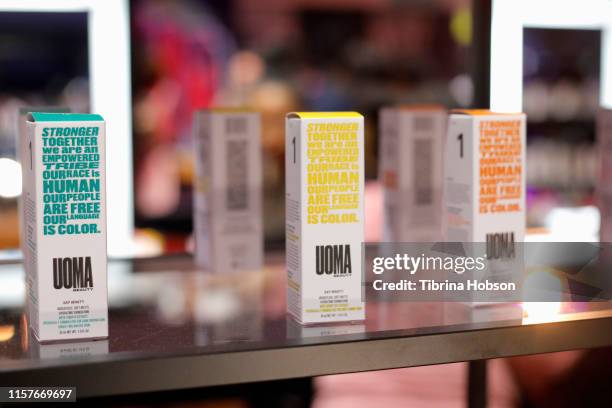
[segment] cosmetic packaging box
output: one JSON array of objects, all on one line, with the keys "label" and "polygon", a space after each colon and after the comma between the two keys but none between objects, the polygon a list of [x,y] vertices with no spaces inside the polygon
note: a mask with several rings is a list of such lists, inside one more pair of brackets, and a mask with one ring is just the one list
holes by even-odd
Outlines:
[{"label": "cosmetic packaging box", "polygon": [[501,114],[483,110],[457,110],[450,114],[445,151],[445,240],[451,242],[486,242],[493,252],[498,253],[513,250],[509,247],[515,242],[523,242],[526,228],[525,209],[525,144],[526,118],[523,113],[511,114]]},{"label": "cosmetic packaging box", "polygon": [[387,107],[380,110],[380,144],[379,177],[384,190],[384,205],[383,242],[437,242],[442,240],[442,222],[443,218],[442,197],[444,179],[443,174],[444,143],[446,136],[447,111],[439,106],[416,106]]},{"label": "cosmetic packaging box", "polygon": [[285,162],[286,176],[286,252],[288,281],[287,302],[288,313],[302,324],[314,324],[332,322],[361,320],[365,318],[365,306],[362,295],[362,246],[364,239],[364,117],[357,112],[298,112],[288,114],[286,118]]},{"label": "cosmetic packaging box", "polygon": [[22,244],[26,274],[27,307],[29,324],[35,336],[41,342],[61,340],[103,338],[108,336],[107,267],[105,169],[105,122],[99,114],[41,113],[28,113],[25,136],[21,142],[22,149],[21,161],[22,165],[24,238]]},{"label": "cosmetic packaging box", "polygon": [[[463,243],[466,256],[486,258],[487,267],[483,272],[474,273],[473,278],[480,282],[488,281],[494,283],[517,282],[518,286],[514,298],[520,298],[524,276],[523,245],[526,227],[525,175],[526,117],[523,113],[496,113],[486,110],[456,110],[450,114],[445,149],[445,168],[444,200],[445,204],[444,237],[447,242]],[[497,292],[479,292],[469,293],[465,301],[472,306],[503,305]]]},{"label": "cosmetic packaging box", "polygon": [[212,273],[227,273],[254,270],[260,270],[263,266],[262,174],[261,128],[260,116],[257,112],[235,109],[210,109],[196,112],[194,122],[195,164],[194,195],[194,218],[195,260],[199,266]]}]

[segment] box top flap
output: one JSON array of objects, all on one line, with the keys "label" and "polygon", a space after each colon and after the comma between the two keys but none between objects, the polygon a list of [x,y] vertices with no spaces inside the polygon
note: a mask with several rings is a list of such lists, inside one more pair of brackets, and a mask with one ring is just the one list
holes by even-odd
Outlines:
[{"label": "box top flap", "polygon": [[315,119],[338,118],[364,118],[361,114],[357,112],[292,112],[287,114],[287,118]]},{"label": "box top flap", "polygon": [[61,113],[39,112],[33,112],[28,115],[28,121],[39,122],[72,122],[95,121],[104,121],[101,115],[97,114],[71,113]]},{"label": "box top flap", "polygon": [[509,115],[507,116],[514,115],[518,115],[523,113],[521,112],[495,112],[488,109],[453,109],[450,114],[462,114],[472,116],[498,115]]}]

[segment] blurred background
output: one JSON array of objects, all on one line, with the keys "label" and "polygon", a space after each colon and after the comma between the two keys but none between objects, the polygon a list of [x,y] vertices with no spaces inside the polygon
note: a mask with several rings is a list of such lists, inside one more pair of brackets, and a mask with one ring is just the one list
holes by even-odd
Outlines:
[{"label": "blurred background", "polygon": [[[357,110],[366,116],[366,178],[374,183],[377,177],[377,112],[381,106],[404,103],[438,103],[450,108],[488,106],[487,92],[489,28],[486,23],[492,2],[461,0],[327,0],[133,0],[128,3],[131,56],[133,206],[136,243],[133,254],[181,253],[188,249],[192,225],[192,117],[194,110],[214,106],[248,106],[261,112],[264,165],[264,218],[267,249],[283,246],[284,239],[284,113],[295,110]],[[595,141],[595,118],[600,98],[602,31],[598,29],[526,28],[522,32],[523,107],[528,116],[528,227],[549,227],[555,224],[555,209],[567,209],[595,236],[599,220],[594,197],[597,168]],[[94,84],[88,80],[92,68],[87,13],[65,12],[46,13],[3,11],[0,5],[0,250],[18,248],[17,197],[21,193],[14,161],[17,111],[22,106],[65,106],[76,112],[89,110]]]},{"label": "blurred background", "polygon": [[[553,2],[549,0],[109,0],[70,0],[73,10],[54,9],[55,1],[0,0],[0,258],[19,258],[18,198],[21,192],[20,169],[15,157],[18,110],[30,106],[66,107],[74,112],[98,111],[108,119],[108,138],[116,144],[107,159],[121,166],[109,170],[108,187],[118,192],[109,203],[109,222],[126,228],[109,229],[109,243],[135,242],[124,253],[138,256],[185,252],[191,247],[193,166],[192,119],[195,110],[216,106],[229,107],[247,106],[261,112],[264,174],[264,224],[267,249],[281,248],[284,243],[284,113],[297,110],[357,110],[366,116],[366,201],[368,240],[375,240],[382,225],[382,199],[378,185],[378,109],[393,104],[439,104],[448,108],[487,107],[496,99],[506,99],[505,76],[497,83],[491,63],[515,67],[520,90],[517,102],[528,115],[527,180],[527,224],[532,231],[553,232],[555,237],[583,240],[597,239],[600,222],[595,193],[598,180],[598,154],[595,130],[600,101],[612,102],[612,92],[601,94],[612,51],[605,38],[611,38],[612,13],[601,12],[607,0]],[[190,328],[184,292],[193,294],[193,282],[181,276],[153,276],[134,274],[120,266],[109,269],[111,306],[128,308],[132,291],[188,337],[193,329],[198,345],[235,335]],[[462,379],[465,366],[455,364],[417,371],[380,374],[383,381],[370,381],[368,374],[345,381],[334,376],[318,381],[318,392],[330,398],[368,394],[366,382],[383,391],[388,384],[399,393],[419,397],[424,390],[459,402],[463,397],[440,393],[440,379]],[[0,297],[4,306],[20,312],[24,288],[20,269],[0,276]],[[560,364],[516,359],[514,371],[524,373],[526,390],[541,385],[538,369],[558,368]],[[103,90],[129,94],[130,110],[111,98],[128,132],[117,130],[118,120],[99,103]],[[283,280],[266,299],[272,303],[273,318],[285,323]],[[130,326],[149,310],[137,304],[134,313],[115,314],[115,325]],[[499,370],[493,369],[492,389],[501,389],[504,399],[513,400],[511,380],[496,380]],[[585,381],[600,377],[607,392],[609,374],[586,367],[576,377]],[[517,17],[528,13],[550,20],[545,24],[523,24]],[[229,328],[255,328],[254,339],[263,333],[261,322],[252,320],[253,326],[237,323]],[[15,327],[0,323],[0,337],[12,339]],[[106,4],[123,6],[130,18],[120,19]],[[201,299],[212,299],[220,309],[232,309],[207,292]],[[125,70],[129,81],[121,81],[111,67]],[[569,366],[578,356],[553,357]],[[595,362],[609,361],[609,354],[590,356]],[[101,43],[109,53],[106,59],[97,57]],[[21,349],[15,335],[11,351]],[[25,4],[34,5],[28,12],[19,9]],[[507,7],[495,16],[495,5]],[[495,37],[507,41],[492,47]],[[130,52],[123,54],[120,46],[128,44]],[[516,40],[516,53],[507,45]],[[219,406],[246,406],[239,402]],[[563,12],[575,7],[580,13]],[[570,389],[563,381],[558,389]],[[274,272],[284,277],[283,267]],[[126,38],[116,34],[125,29]]]},{"label": "blurred background", "polygon": [[[471,33],[469,1],[405,2],[379,1],[293,1],[266,0],[257,2],[238,0],[234,1],[134,1],[132,6],[135,149],[136,226],[181,235],[191,232],[191,202],[193,158],[191,146],[191,117],[194,109],[210,106],[251,106],[262,113],[265,193],[264,216],[268,248],[284,243],[284,185],[284,114],[296,110],[357,110],[366,116],[366,178],[375,179],[377,166],[377,110],[387,104],[435,102],[450,106],[468,106],[471,102],[471,82],[467,74],[467,50]],[[168,249],[182,249],[181,245],[177,248],[168,240]]]},{"label": "blurred background", "polygon": [[19,109],[26,106],[58,106],[67,107],[76,112],[88,112],[90,108],[88,41],[88,17],[86,12],[53,13],[35,12],[0,12],[0,179],[0,249],[6,250],[19,247],[17,197],[21,194],[20,167],[15,163],[16,153],[17,121]]}]

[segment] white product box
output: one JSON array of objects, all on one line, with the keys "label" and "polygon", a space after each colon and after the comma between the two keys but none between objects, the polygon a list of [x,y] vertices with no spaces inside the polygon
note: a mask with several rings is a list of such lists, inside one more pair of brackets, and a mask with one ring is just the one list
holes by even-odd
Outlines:
[{"label": "white product box", "polygon": [[22,157],[24,238],[22,244],[26,274],[29,325],[39,341],[48,341],[108,337],[108,331],[105,168],[105,122],[100,115],[84,114],[31,113],[28,117],[26,137],[21,142],[25,153]]},{"label": "white product box", "polygon": [[601,108],[598,113],[597,118],[597,149],[599,156],[599,171],[596,191],[597,189],[598,202],[601,216],[600,233],[600,242],[612,242],[612,145],[612,109]]},{"label": "white product box", "polygon": [[[65,107],[48,107],[41,106],[37,107],[21,107],[18,111],[15,136],[16,135],[15,141],[16,151],[16,161],[21,165],[21,157],[29,155],[28,146],[23,146],[21,141],[26,139],[27,125],[27,115],[32,112],[61,113],[66,113],[70,112],[70,109]],[[24,226],[23,217],[22,196],[19,196],[18,203],[19,224],[20,226],[19,236],[20,242],[22,241],[24,236],[23,227]]]},{"label": "white product box", "polygon": [[194,217],[195,256],[197,264],[212,272],[219,273],[253,270],[260,270],[263,266],[262,174],[261,129],[259,114],[251,111],[222,109],[198,111],[195,116],[194,131],[195,150]]},{"label": "white product box", "polygon": [[380,145],[379,176],[384,189],[384,215],[383,240],[387,242],[437,242],[442,240],[442,231],[443,209],[442,204],[444,141],[446,137],[447,113],[444,108],[436,106],[400,106],[383,108],[380,112]]},{"label": "white product box", "polygon": [[287,296],[288,313],[303,324],[361,320],[365,318],[365,306],[362,296],[362,244],[364,240],[364,123],[363,116],[354,112],[301,112],[288,114],[286,120],[285,160],[286,176],[286,250],[288,279]]},{"label": "white product box", "polygon": [[[526,127],[524,114],[499,114],[484,110],[455,111],[450,115],[445,152],[446,175],[445,180],[445,240],[451,242],[486,242],[489,252],[510,251],[514,250],[514,242],[524,242],[526,225],[525,210],[525,173]],[[498,257],[493,252],[488,255]]]}]

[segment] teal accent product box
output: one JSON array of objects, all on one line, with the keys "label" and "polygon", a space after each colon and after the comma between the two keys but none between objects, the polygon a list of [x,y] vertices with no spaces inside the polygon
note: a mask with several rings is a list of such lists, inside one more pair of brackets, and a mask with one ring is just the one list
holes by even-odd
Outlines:
[{"label": "teal accent product box", "polygon": [[105,122],[101,116],[93,114],[47,113],[34,112],[27,115],[26,131],[21,141],[22,151],[21,157],[23,184],[23,232],[22,247],[26,272],[27,308],[29,325],[37,339],[42,342],[64,340],[104,338],[108,335],[107,265],[105,168]]}]

